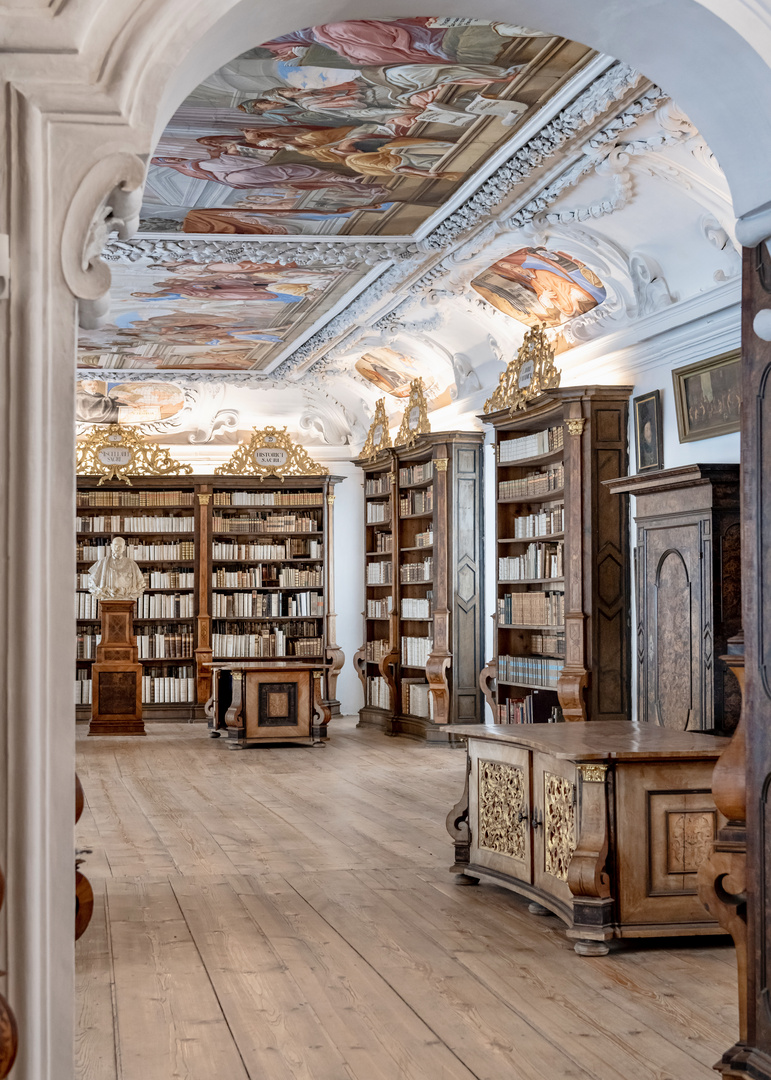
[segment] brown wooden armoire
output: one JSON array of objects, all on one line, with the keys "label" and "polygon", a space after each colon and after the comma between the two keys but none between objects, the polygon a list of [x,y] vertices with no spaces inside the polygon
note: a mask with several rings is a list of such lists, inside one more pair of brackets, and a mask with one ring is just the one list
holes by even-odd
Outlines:
[{"label": "brown wooden armoire", "polygon": [[738,722],[741,704],[738,684],[719,657],[726,652],[728,639],[741,630],[741,582],[739,464],[695,464],[607,481],[612,493],[636,495],[637,540],[635,549],[637,720],[680,731],[700,731],[730,734]]}]

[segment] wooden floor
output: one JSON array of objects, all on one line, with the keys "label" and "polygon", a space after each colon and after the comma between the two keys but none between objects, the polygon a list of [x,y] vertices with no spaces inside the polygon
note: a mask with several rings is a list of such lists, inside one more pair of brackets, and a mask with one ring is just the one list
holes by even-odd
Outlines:
[{"label": "wooden floor", "polygon": [[532,917],[518,897],[498,887],[458,888],[447,871],[452,854],[443,819],[460,793],[464,754],[362,731],[348,718],[337,721],[326,749],[291,747],[230,752],[199,725],[149,725],[147,739],[79,739],[79,771],[88,803],[78,829],[78,846],[94,849],[85,866],[97,899],[92,923],[77,947],[77,1077],[81,1080],[601,1080],[709,1080],[713,1063],[736,1038],[735,975],[731,948],[695,940],[624,946],[599,959],[576,956],[557,919]]}]

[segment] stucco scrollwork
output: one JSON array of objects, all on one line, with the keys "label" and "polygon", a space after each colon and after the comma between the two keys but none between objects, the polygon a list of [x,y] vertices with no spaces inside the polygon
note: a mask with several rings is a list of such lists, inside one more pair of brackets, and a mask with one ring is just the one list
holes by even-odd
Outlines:
[{"label": "stucco scrollwork", "polygon": [[81,181],[67,211],[61,240],[61,257],[63,273],[68,286],[80,303],[79,322],[84,329],[99,328],[109,316],[111,272],[101,256],[108,238],[115,231],[121,239],[129,239],[138,225],[146,167],[144,161],[136,155],[122,152],[107,155],[94,164]]}]

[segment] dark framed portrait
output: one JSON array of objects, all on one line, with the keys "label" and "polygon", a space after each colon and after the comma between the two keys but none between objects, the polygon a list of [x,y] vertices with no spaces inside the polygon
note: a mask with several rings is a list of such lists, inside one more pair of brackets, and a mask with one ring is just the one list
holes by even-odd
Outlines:
[{"label": "dark framed portrait", "polygon": [[659,389],[633,398],[633,406],[635,441],[637,473],[641,473],[664,468],[661,397]]},{"label": "dark framed portrait", "polygon": [[740,426],[741,398],[741,354],[739,349],[677,369],[672,371],[679,437],[680,442],[694,441],[738,431]]}]

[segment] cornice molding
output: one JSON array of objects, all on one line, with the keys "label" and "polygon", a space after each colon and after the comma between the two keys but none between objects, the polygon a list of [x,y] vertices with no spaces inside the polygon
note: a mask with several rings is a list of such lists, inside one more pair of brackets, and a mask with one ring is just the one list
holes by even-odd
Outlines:
[{"label": "cornice molding", "polygon": [[155,262],[176,261],[203,263],[214,261],[238,262],[242,260],[278,262],[280,266],[292,263],[303,267],[331,266],[355,270],[362,265],[373,266],[380,262],[401,260],[415,253],[417,249],[413,243],[405,241],[395,242],[385,239],[381,243],[369,240],[358,242],[322,241],[316,240],[268,243],[260,239],[178,238],[143,237],[127,241],[113,241],[104,248],[103,257],[107,262],[129,264],[144,260]]}]

